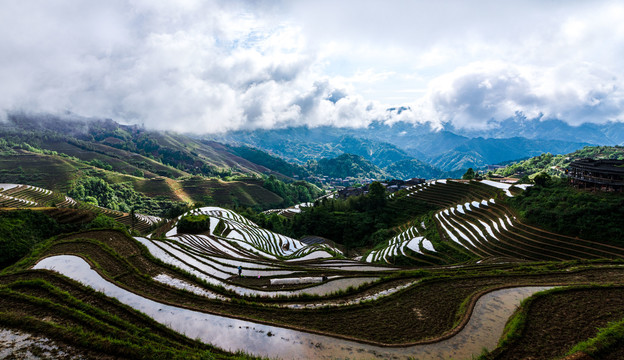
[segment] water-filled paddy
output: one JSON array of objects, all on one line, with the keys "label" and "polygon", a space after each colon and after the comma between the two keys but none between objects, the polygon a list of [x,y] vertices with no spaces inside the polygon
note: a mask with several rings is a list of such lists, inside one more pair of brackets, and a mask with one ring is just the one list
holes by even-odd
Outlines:
[{"label": "water-filled paddy", "polygon": [[251,354],[288,359],[310,358],[323,359],[350,358],[399,358],[464,359],[480,353],[483,348],[491,349],[495,347],[507,320],[521,300],[548,287],[523,287],[504,289],[491,292],[483,296],[477,301],[470,321],[458,334],[450,338],[436,343],[403,347],[382,347],[288,329],[203,313],[163,304],[147,299],[123,289],[105,280],[82,259],[75,256],[64,255],[45,258],[34,267],[40,269],[52,269],[94,288],[146,314],[177,331],[227,350],[242,350]]}]

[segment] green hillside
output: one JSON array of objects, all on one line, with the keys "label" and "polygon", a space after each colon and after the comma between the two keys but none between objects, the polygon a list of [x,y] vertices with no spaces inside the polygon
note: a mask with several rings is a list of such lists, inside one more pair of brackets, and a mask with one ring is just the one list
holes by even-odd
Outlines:
[{"label": "green hillside", "polygon": [[317,163],[312,162],[307,165],[308,167],[313,173],[334,178],[344,178],[348,177],[363,178],[381,179],[387,176],[383,171],[359,155],[349,154],[343,154],[335,158],[329,159],[320,159]]},{"label": "green hillside", "polygon": [[561,176],[572,161],[583,158],[604,159],[624,159],[624,146],[586,146],[581,149],[565,155],[555,155],[547,153],[525,160],[510,164],[504,168],[496,170],[496,173],[503,176],[524,175],[531,175],[544,172],[552,176]]},{"label": "green hillside", "polygon": [[[0,182],[32,185],[75,195],[78,200],[85,201],[87,197],[98,198],[111,208],[126,211],[135,206],[147,213],[161,216],[176,203],[198,203],[222,206],[247,206],[259,209],[291,205],[311,200],[321,195],[320,189],[306,186],[299,190],[298,185],[291,185],[292,179],[278,172],[288,170],[287,163],[274,159],[278,165],[275,171],[237,155],[230,147],[215,142],[194,140],[184,135],[146,131],[134,126],[121,125],[109,120],[62,120],[57,118],[27,117],[19,115],[11,117],[9,122],[0,124]],[[103,179],[112,188],[93,194],[79,195],[73,191],[87,178]],[[265,185],[264,174],[276,175],[287,182],[279,186]],[[109,193],[120,199],[109,203],[104,196]],[[257,158],[263,160],[269,155],[255,153]]]}]

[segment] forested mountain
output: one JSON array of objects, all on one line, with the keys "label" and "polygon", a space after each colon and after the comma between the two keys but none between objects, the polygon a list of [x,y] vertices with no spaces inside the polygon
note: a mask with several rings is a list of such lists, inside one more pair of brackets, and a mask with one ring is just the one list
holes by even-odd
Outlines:
[{"label": "forested mountain", "polygon": [[568,153],[589,144],[586,143],[575,143],[556,140],[532,140],[524,138],[516,137],[515,138],[499,139],[489,139],[477,138],[468,140],[463,144],[431,160],[432,164],[444,170],[459,170],[469,168],[480,168],[490,164],[495,164],[512,159],[526,158],[528,156],[535,156],[545,153],[552,153],[559,154]]},{"label": "forested mountain", "polygon": [[[620,124],[586,125],[576,128],[555,120],[544,121],[534,120],[511,119],[500,124],[492,124],[492,130],[472,131],[461,129],[455,129],[448,125],[441,129],[433,129],[427,124],[415,124],[400,122],[389,125],[379,122],[373,122],[367,128],[297,127],[281,129],[231,132],[227,134],[206,136],[208,138],[223,142],[254,147],[282,157],[289,161],[303,164],[310,160],[335,157],[344,153],[359,155],[381,168],[392,169],[398,167],[392,164],[399,162],[405,164],[412,160],[418,160],[433,167],[432,173],[448,171],[461,171],[470,167],[477,168],[492,164],[534,156],[548,152],[556,154],[564,154],[590,144],[614,145],[617,141],[623,141],[618,134]],[[423,168],[410,167],[400,173],[406,177],[419,177],[423,172]],[[582,132],[592,128],[591,136],[583,137]],[[522,121],[524,125],[518,127],[516,132],[511,130]],[[405,171],[414,168],[413,172]]]},{"label": "forested mountain", "polygon": [[392,164],[383,169],[384,171],[394,178],[402,179],[415,178],[413,177],[420,178],[431,179],[453,177],[461,177],[462,174],[458,173],[454,175],[443,171],[422,161],[414,159],[410,159],[408,160],[403,160]]},{"label": "forested mountain", "polygon": [[385,173],[373,164],[372,164],[361,156],[350,154],[343,154],[335,158],[329,159],[322,159],[317,162],[312,162],[307,166],[315,173],[334,178],[342,178],[351,177],[364,178],[381,179],[387,177]]},{"label": "forested mountain", "polygon": [[563,121],[555,119],[550,119],[546,120],[539,118],[529,119],[519,114],[518,116],[496,123],[492,123],[490,127],[486,130],[477,130],[455,129],[449,126],[448,130],[467,137],[501,138],[520,137],[529,139],[552,140],[557,140],[575,142],[585,142],[598,145],[620,145],[624,144],[624,123],[620,122],[608,122],[604,124],[599,124],[585,123],[577,126],[573,126]]},{"label": "forested mountain", "polygon": [[[123,125],[110,120],[57,117],[51,116],[18,114],[10,116],[7,123],[1,125],[0,130],[4,138],[28,143],[46,150],[57,151],[90,162],[98,153],[110,161],[114,169],[116,161],[111,159],[119,159],[125,162],[131,162],[138,168],[149,173],[146,175],[177,176],[186,174],[223,175],[230,173],[268,173],[268,169],[235,155],[223,144],[210,141],[200,141],[175,133],[150,131],[137,126]],[[155,161],[170,168],[165,169],[153,162]],[[170,170],[171,166],[179,171]]]}]

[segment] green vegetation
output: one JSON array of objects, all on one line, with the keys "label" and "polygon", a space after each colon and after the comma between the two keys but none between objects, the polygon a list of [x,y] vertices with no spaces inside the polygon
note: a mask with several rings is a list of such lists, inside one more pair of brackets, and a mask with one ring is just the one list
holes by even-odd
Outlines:
[{"label": "green vegetation", "polygon": [[286,207],[305,202],[311,202],[322,195],[323,191],[314,185],[311,184],[304,181],[300,181],[289,183],[283,182],[272,175],[265,179],[262,185],[266,189],[280,196],[284,200],[277,206]]},{"label": "green vegetation", "polygon": [[610,322],[605,328],[600,328],[596,336],[580,343],[573,347],[568,353],[569,355],[579,352],[583,352],[595,358],[600,358],[601,355],[615,349],[623,343],[624,339],[624,319]]},{"label": "green vegetation", "polygon": [[162,198],[150,198],[134,190],[131,184],[125,183],[110,184],[98,177],[87,177],[77,181],[67,194],[77,200],[114,210],[129,212],[133,209],[137,212],[159,216],[176,216],[187,208],[186,204]]},{"label": "green vegetation", "polygon": [[553,155],[549,153],[545,153],[529,159],[512,164],[504,168],[499,169],[494,173],[504,176],[520,175],[521,176],[529,176],[540,173],[545,173],[551,176],[560,177],[564,175],[565,170],[572,161],[583,158],[606,159],[624,159],[624,146],[586,146],[586,147],[566,155]]},{"label": "green vegetation", "polygon": [[463,180],[471,180],[475,179],[475,175],[476,176],[474,169],[473,171],[473,168],[468,168],[467,170],[462,177]]},{"label": "green vegetation", "polygon": [[311,161],[307,165],[311,172],[335,178],[344,178],[348,177],[381,179],[387,176],[384,172],[361,156],[346,153],[332,159],[321,159],[317,162]]},{"label": "green vegetation", "polygon": [[177,228],[179,232],[184,233],[193,234],[197,234],[205,232],[210,229],[210,217],[206,215],[188,215],[181,217],[177,224]]},{"label": "green vegetation", "polygon": [[33,246],[46,239],[63,231],[63,227],[55,221],[41,212],[29,210],[17,210],[13,211],[0,211],[0,242],[0,269],[29,253]]},{"label": "green vegetation", "polygon": [[117,222],[111,218],[102,214],[92,217],[86,217],[82,216],[74,217],[74,221],[60,223],[53,217],[54,213],[50,212],[25,209],[23,210],[0,211],[0,252],[0,269],[1,269],[13,263],[24,256],[30,253],[35,246],[45,240],[58,234],[90,229],[106,228],[111,229],[125,229],[125,226]]},{"label": "green vegetation", "polygon": [[[253,149],[237,149],[246,155],[274,168],[275,179],[264,179],[260,171],[268,171],[260,165],[241,158],[235,150],[214,142],[196,140],[181,135],[147,131],[138,127],[121,125],[109,120],[91,121],[87,127],[83,122],[44,117],[40,118],[14,114],[6,123],[0,124],[0,182],[27,184],[69,193],[81,201],[125,212],[133,210],[150,215],[165,216],[179,213],[180,202],[224,206],[249,206],[259,210],[299,203],[312,200],[321,194],[320,189],[302,181],[290,184],[277,181],[287,177],[275,171],[284,171],[293,176],[303,168]],[[92,177],[106,182],[106,186]]]},{"label": "green vegetation", "polygon": [[296,176],[303,178],[311,174],[302,166],[289,163],[279,157],[273,156],[263,151],[247,146],[242,146],[240,147],[231,147],[234,153],[252,162],[272,170],[290,177]]},{"label": "green vegetation", "polygon": [[306,208],[300,213],[289,219],[276,215],[256,214],[249,210],[240,214],[248,217],[260,226],[276,232],[297,238],[311,234],[328,238],[349,248],[362,247],[372,247],[394,235],[392,228],[402,224],[413,218],[431,211],[434,207],[423,202],[411,200],[404,196],[386,200],[385,188],[379,182],[373,182],[370,186],[369,194],[360,196],[351,197],[346,200],[336,199],[324,199],[313,207]]},{"label": "green vegetation", "polygon": [[393,178],[400,179],[407,179],[415,177],[419,178],[430,179],[453,177],[461,175],[462,174],[457,175],[445,172],[422,161],[414,159],[408,159],[396,162],[388,166],[383,169],[387,174]]},{"label": "green vegetation", "polygon": [[526,223],[548,230],[552,232],[619,246],[624,246],[624,230],[621,225],[624,218],[624,195],[620,194],[596,192],[592,193],[576,189],[568,185],[566,181],[557,179],[552,180],[529,188],[518,196],[508,199],[508,203],[515,208]]}]

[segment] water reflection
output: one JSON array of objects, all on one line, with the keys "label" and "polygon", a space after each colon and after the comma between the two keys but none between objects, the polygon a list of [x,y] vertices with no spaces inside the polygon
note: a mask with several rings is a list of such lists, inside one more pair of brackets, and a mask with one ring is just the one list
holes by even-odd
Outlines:
[{"label": "water reflection", "polygon": [[[376,277],[364,277],[342,278],[332,280],[316,286],[307,287],[299,290],[281,291],[262,291],[229,284],[213,276],[205,271],[206,267],[199,264],[195,267],[191,266],[168,253],[150,241],[144,238],[137,237],[135,239],[147,247],[151,254],[164,262],[184,270],[211,284],[223,286],[227,290],[243,296],[275,297],[280,296],[294,296],[302,294],[318,295],[322,296],[337,292],[351,287],[356,288],[365,284],[374,282],[380,278]],[[250,272],[245,269],[245,277]]]},{"label": "water reflection", "polygon": [[491,349],[495,347],[506,321],[521,300],[548,287],[526,287],[505,289],[492,292],[485,295],[478,300],[469,323],[458,335],[438,343],[397,348],[380,347],[287,329],[193,311],[163,304],[144,298],[118,287],[104,279],[82,259],[76,256],[65,255],[50,257],[42,260],[34,267],[38,269],[52,269],[104,293],[148,315],[163,324],[192,338],[198,339],[230,351],[241,350],[254,355],[292,359],[299,359],[390,358],[465,359],[480,353],[483,348]]}]

